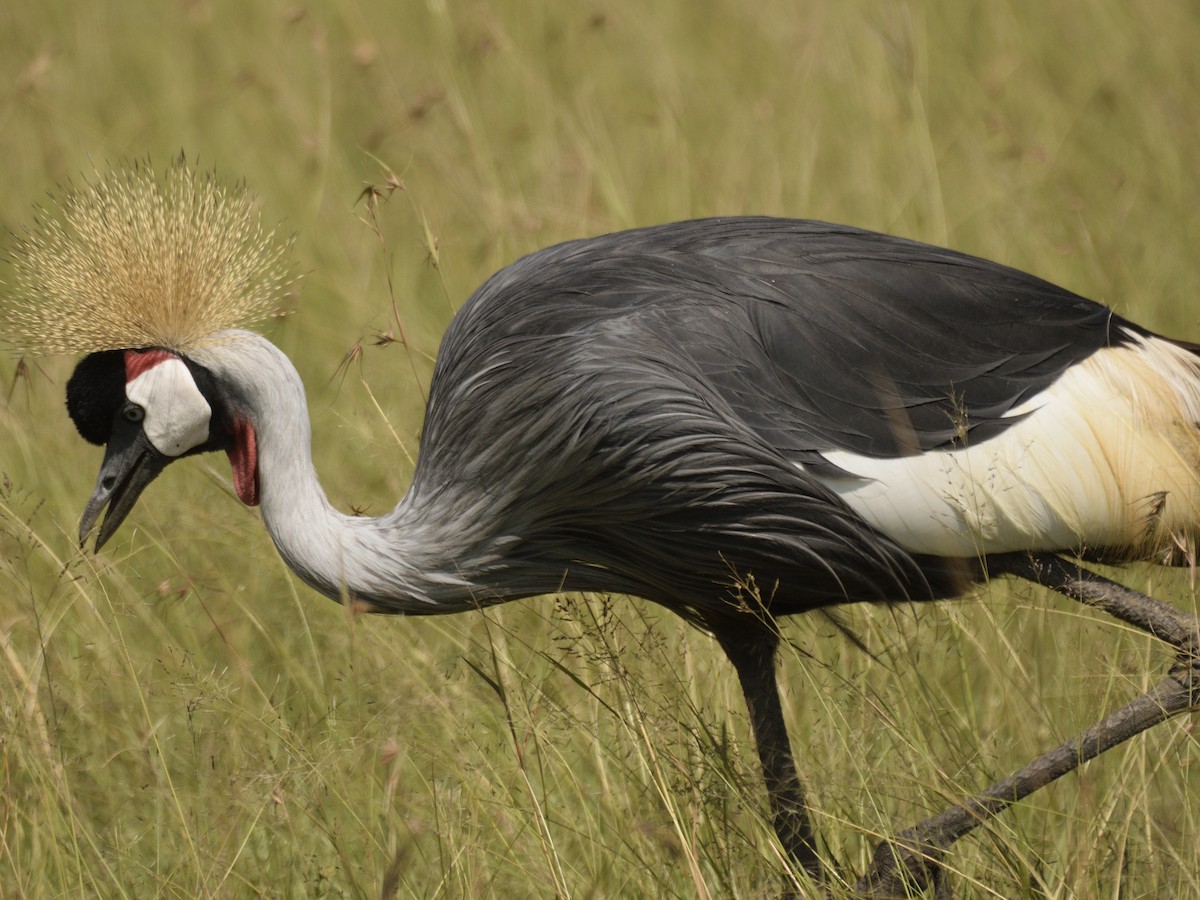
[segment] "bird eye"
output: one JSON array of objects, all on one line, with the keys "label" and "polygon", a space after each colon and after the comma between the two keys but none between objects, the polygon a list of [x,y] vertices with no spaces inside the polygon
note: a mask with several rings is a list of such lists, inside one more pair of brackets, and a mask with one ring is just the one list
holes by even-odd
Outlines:
[{"label": "bird eye", "polygon": [[122,412],[123,417],[130,422],[139,422],[143,420],[145,413],[143,408],[136,404],[131,403],[126,405]]}]

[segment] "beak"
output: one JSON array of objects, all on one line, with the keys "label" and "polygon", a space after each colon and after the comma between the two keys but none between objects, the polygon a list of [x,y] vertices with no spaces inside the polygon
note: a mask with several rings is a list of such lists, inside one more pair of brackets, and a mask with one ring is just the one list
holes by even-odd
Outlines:
[{"label": "beak", "polygon": [[108,511],[98,532],[94,550],[99,551],[131,511],[141,493],[167,465],[172,459],[155,449],[146,436],[139,423],[122,423],[113,429],[94,491],[84,510],[80,526],[80,546],[84,546],[98,519],[107,506]]}]

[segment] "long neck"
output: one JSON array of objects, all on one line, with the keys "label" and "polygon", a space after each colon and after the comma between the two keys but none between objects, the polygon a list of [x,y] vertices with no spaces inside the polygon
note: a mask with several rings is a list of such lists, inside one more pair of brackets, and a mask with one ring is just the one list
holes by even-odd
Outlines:
[{"label": "long neck", "polygon": [[232,404],[251,419],[256,436],[259,494],[264,522],[282,558],[309,585],[331,598],[359,600],[380,611],[426,614],[464,610],[488,602],[468,576],[458,570],[455,561],[463,558],[450,533],[430,533],[430,522],[419,522],[406,499],[391,513],[378,518],[346,516],[331,506],[319,482],[312,462],[311,433],[304,387],[293,365],[279,349],[256,333],[227,331],[192,353],[194,359],[214,372],[233,394]]}]

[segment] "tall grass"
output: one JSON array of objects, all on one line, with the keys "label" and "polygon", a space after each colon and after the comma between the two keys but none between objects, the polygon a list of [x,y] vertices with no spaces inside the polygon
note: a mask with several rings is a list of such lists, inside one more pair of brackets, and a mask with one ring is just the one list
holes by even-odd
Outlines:
[{"label": "tall grass", "polygon": [[[675,218],[746,211],[840,220],[952,245],[1032,270],[1178,336],[1198,337],[1197,174],[1200,169],[1200,14],[1170,0],[1009,4],[641,2],[236,3],[146,1],[123,4],[0,4],[0,223],[18,231],[45,190],[112,161],[187,154],[253,186],[269,218],[295,230],[301,297],[270,334],[292,356],[310,388],[318,469],[337,504],[377,514],[394,504],[409,480],[436,343],[457,307],[494,268],[553,240]],[[81,554],[73,534],[99,460],[74,434],[60,401],[72,360],[6,361],[0,450],[0,895],[18,897],[771,896],[782,871],[733,674],[709,640],[639,601],[616,597],[548,598],[452,618],[399,621],[357,617],[315,596],[284,570],[254,514],[237,503],[221,458],[172,466],[102,555]],[[818,616],[789,622],[782,673],[790,725],[828,855],[843,873],[862,872],[875,840],[988,783],[1150,685],[1170,660],[1153,642],[1027,587],[994,585],[959,603],[842,612],[867,653]],[[963,894],[1002,897],[1185,897],[1200,894],[1200,747],[1187,718],[1164,725],[1036,796],[961,843],[948,859]],[[1129,569],[1121,578],[1194,610],[1190,573]]]}]

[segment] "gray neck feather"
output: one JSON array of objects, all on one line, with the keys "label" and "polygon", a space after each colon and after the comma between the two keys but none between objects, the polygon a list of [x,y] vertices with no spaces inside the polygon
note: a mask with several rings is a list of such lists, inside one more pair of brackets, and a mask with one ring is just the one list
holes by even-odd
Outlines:
[{"label": "gray neck feather", "polygon": [[407,497],[391,513],[377,518],[348,516],[331,507],[312,464],[311,432],[304,387],[291,361],[271,343],[253,332],[231,331],[220,334],[189,353],[194,360],[212,371],[229,390],[231,404],[250,417],[256,431],[261,508],[265,524],[283,560],[310,586],[333,599],[365,601],[380,611],[411,613],[439,613],[474,608],[487,600],[477,595],[471,578],[458,571],[454,560],[471,557],[469,550],[454,546],[452,534],[415,520]]}]

